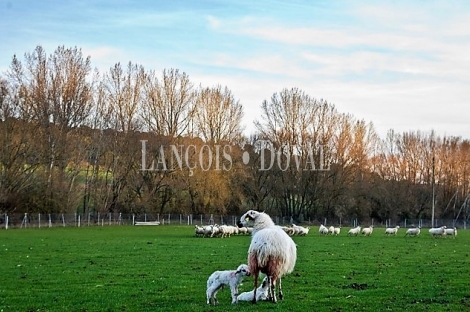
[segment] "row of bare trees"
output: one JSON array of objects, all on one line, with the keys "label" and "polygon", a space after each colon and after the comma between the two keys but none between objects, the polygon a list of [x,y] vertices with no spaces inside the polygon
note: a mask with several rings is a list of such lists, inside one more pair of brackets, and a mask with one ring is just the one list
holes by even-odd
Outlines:
[{"label": "row of bare trees", "polygon": [[296,88],[282,90],[261,104],[262,114],[255,124],[257,131],[248,138],[243,136],[243,107],[227,87],[217,85],[213,87],[195,86],[187,74],[176,69],[163,70],[161,74],[130,62],[125,67],[118,62],[104,74],[92,69],[90,57],[83,57],[81,49],[59,47],[49,56],[40,45],[33,52],[25,54],[23,59],[13,56],[10,68],[0,78],[0,212],[137,212],[205,214],[234,214],[251,207],[300,219],[342,218],[377,219],[427,217],[431,214],[433,184],[437,217],[468,218],[466,204],[470,190],[470,141],[457,137],[441,137],[432,132],[418,132],[396,133],[391,130],[383,140],[378,136],[372,124],[338,111],[330,102],[316,99]]}]

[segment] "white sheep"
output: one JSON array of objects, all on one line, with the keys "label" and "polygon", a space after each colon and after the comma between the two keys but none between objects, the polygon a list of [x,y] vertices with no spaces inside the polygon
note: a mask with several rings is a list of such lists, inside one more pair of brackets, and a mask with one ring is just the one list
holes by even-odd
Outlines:
[{"label": "white sheep", "polygon": [[334,233],[335,226],[334,228],[334,226],[330,226],[328,229],[328,234],[329,234],[333,235]]},{"label": "white sheep", "polygon": [[219,232],[222,238],[225,237],[230,237],[233,232],[234,232],[232,227],[230,226],[225,225],[221,225],[219,228]]},{"label": "white sheep", "polygon": [[341,228],[339,227],[334,227],[334,235],[336,235],[336,236],[340,234]]},{"label": "white sheep", "polygon": [[242,228],[238,228],[239,234],[248,234],[248,229],[245,227],[240,227]]},{"label": "white sheep", "polygon": [[197,225],[195,225],[195,235],[196,237],[203,236],[204,236],[204,227],[201,227]]},{"label": "white sheep", "polygon": [[361,228],[362,227],[358,226],[354,228],[351,228],[348,232],[348,236],[352,235],[356,236],[361,232]]},{"label": "white sheep", "polygon": [[322,223],[319,228],[319,231],[320,235],[324,235],[328,234],[328,229],[329,228],[325,227]]},{"label": "white sheep", "polygon": [[430,228],[429,231],[430,235],[434,237],[439,236],[445,236],[446,234],[446,226],[440,226],[442,227],[434,228]]},{"label": "white sheep", "polygon": [[237,301],[238,291],[238,287],[242,281],[245,276],[250,276],[248,265],[242,263],[236,270],[216,271],[212,273],[209,277],[207,281],[207,291],[206,289],[207,304],[213,303],[215,306],[219,303],[216,297],[218,290],[224,286],[229,286],[231,291],[232,300],[232,304],[236,304],[238,300]]},{"label": "white sheep", "polygon": [[[257,288],[256,293],[256,301],[268,300],[268,296],[269,286],[268,277],[266,276],[262,281],[261,285]],[[253,301],[254,295],[254,290],[251,291],[242,293],[237,297],[238,301]]]},{"label": "white sheep", "polygon": [[420,228],[418,227],[414,227],[416,228],[410,228],[406,231],[405,236],[405,237],[408,236],[418,236],[420,233]]},{"label": "white sheep", "polygon": [[363,228],[362,230],[362,234],[365,236],[370,236],[373,232],[373,227],[371,224],[371,226]]},{"label": "white sheep", "polygon": [[291,273],[294,269],[297,257],[296,245],[289,235],[284,232],[281,227],[275,225],[270,216],[263,212],[248,210],[241,218],[237,225],[240,227],[251,225],[253,229],[251,243],[248,252],[248,261],[251,274],[254,276],[254,290],[253,303],[256,303],[257,298],[256,294],[258,285],[258,280],[259,272],[266,274],[268,278],[269,290],[269,299],[273,302],[277,302],[275,291],[277,281],[279,281],[279,299],[283,298],[281,279],[283,275]]},{"label": "white sheep", "polygon": [[446,235],[447,236],[452,236],[454,239],[457,235],[457,228],[453,227],[455,228],[447,228],[445,229]]},{"label": "white sheep", "polygon": [[393,228],[386,228],[385,233],[385,235],[397,235],[398,230],[400,227],[401,226],[397,226]]},{"label": "white sheep", "polygon": [[299,231],[298,235],[301,236],[306,236],[309,232],[310,228],[309,227],[305,227],[299,226],[298,229],[299,227]]},{"label": "white sheep", "polygon": [[204,227],[204,235],[202,236],[207,237],[211,236],[212,232],[213,225],[207,225],[205,226]]}]

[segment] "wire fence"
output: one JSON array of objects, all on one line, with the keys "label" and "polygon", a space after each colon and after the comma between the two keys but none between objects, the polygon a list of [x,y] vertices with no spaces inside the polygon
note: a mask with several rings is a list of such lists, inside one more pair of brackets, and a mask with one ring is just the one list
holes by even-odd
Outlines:
[{"label": "wire fence", "polygon": [[[165,214],[151,213],[134,214],[112,213],[102,214],[98,213],[80,214],[43,214],[12,213],[0,215],[0,229],[19,228],[75,227],[100,226],[135,225],[197,225],[220,224],[235,225],[241,216],[229,215],[216,215],[212,214],[206,215]],[[288,216],[271,216],[274,222],[279,225],[289,225],[294,224],[314,227],[322,224],[326,226],[355,227],[359,225],[363,227],[372,225],[375,227],[392,227],[399,226],[405,228],[412,227],[431,228],[432,224],[431,220],[425,219],[412,219],[396,220],[390,219],[380,222],[376,220],[340,219],[305,220],[300,221]],[[434,224],[435,227],[444,225],[449,228],[454,228],[467,229],[467,220],[435,219]]]}]

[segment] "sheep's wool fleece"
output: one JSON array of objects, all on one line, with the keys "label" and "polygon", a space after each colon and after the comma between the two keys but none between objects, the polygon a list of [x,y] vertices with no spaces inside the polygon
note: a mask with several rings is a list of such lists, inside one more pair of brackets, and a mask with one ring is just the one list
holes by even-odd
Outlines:
[{"label": "sheep's wool fleece", "polygon": [[280,266],[281,270],[279,275],[281,276],[292,272],[295,266],[297,254],[296,253],[296,246],[292,239],[278,226],[271,226],[258,230],[253,235],[248,253],[250,254],[255,253],[257,256],[258,265],[261,267],[266,267],[271,257],[276,257],[280,262]]}]

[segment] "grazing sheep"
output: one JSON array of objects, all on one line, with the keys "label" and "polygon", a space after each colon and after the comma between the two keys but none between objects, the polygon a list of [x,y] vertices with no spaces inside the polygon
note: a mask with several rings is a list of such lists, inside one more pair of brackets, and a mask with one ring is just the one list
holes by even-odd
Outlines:
[{"label": "grazing sheep", "polygon": [[[266,276],[263,280],[260,286],[257,288],[256,293],[256,301],[268,300],[268,296],[269,286],[268,277]],[[238,301],[253,301],[254,295],[254,290],[251,291],[242,293],[237,297]]]},{"label": "grazing sheep", "polygon": [[212,232],[212,228],[215,226],[212,225],[206,225],[208,226],[204,226],[204,233],[203,237],[207,237],[211,236]]},{"label": "grazing sheep", "polygon": [[430,235],[434,237],[439,236],[445,236],[446,234],[446,226],[442,226],[438,228],[430,228],[429,231]]},{"label": "grazing sheep", "polygon": [[334,226],[330,226],[328,229],[328,234],[329,234],[333,235],[334,233],[334,228],[335,230]]},{"label": "grazing sheep", "polygon": [[418,227],[414,228],[410,228],[406,231],[405,236],[405,237],[408,236],[418,236],[420,233],[420,228]]},{"label": "grazing sheep", "polygon": [[339,227],[334,227],[334,235],[336,236],[340,234],[341,228]]},{"label": "grazing sheep", "polygon": [[254,276],[254,288],[253,303],[257,302],[257,292],[259,272],[265,273],[268,278],[269,290],[268,301],[277,302],[275,291],[277,281],[279,281],[279,299],[283,298],[281,279],[283,275],[291,273],[294,269],[297,257],[297,253],[296,246],[292,239],[283,231],[281,227],[275,225],[270,216],[263,212],[248,210],[241,218],[237,224],[239,227],[251,225],[253,229],[252,232],[252,237],[248,252],[248,261],[251,274]]},{"label": "grazing sheep", "polygon": [[211,274],[207,281],[207,291],[206,289],[207,304],[213,303],[215,306],[219,303],[216,297],[218,290],[224,286],[229,286],[231,290],[232,304],[237,304],[238,288],[242,281],[245,276],[250,276],[250,272],[248,266],[245,264],[241,264],[236,270],[216,271]]},{"label": "grazing sheep", "polygon": [[362,227],[358,226],[354,228],[353,228],[348,231],[348,236],[352,236],[352,235],[356,236],[361,232],[361,228]]},{"label": "grazing sheep", "polygon": [[368,227],[362,229],[362,234],[365,236],[370,236],[372,234],[373,230],[373,226],[372,225]]},{"label": "grazing sheep", "polygon": [[320,235],[327,235],[328,233],[328,228],[326,228],[322,223],[319,228],[319,231]]},{"label": "grazing sheep", "polygon": [[399,228],[401,227],[399,226],[397,226],[393,228],[386,228],[385,233],[385,235],[389,236],[390,235],[395,235],[396,237]]},{"label": "grazing sheep", "polygon": [[204,227],[201,227],[197,225],[195,225],[195,235],[196,237],[203,236],[204,236]]},{"label": "grazing sheep", "polygon": [[306,236],[309,232],[310,228],[308,227],[306,227],[298,226],[299,231],[298,234],[300,236]]},{"label": "grazing sheep", "polygon": [[446,235],[447,236],[452,236],[454,239],[457,235],[457,228],[454,227],[454,228],[445,229]]}]

